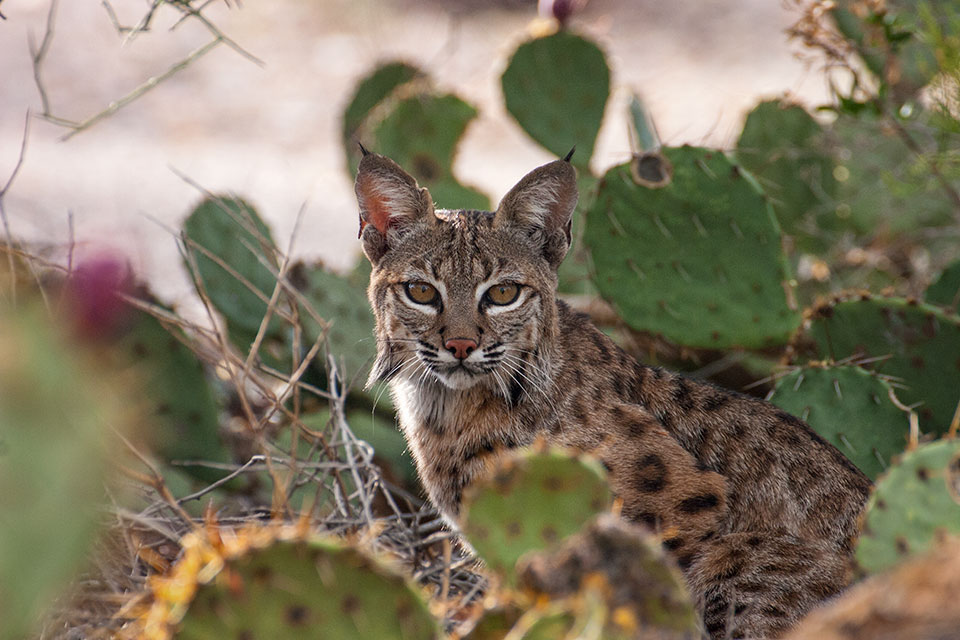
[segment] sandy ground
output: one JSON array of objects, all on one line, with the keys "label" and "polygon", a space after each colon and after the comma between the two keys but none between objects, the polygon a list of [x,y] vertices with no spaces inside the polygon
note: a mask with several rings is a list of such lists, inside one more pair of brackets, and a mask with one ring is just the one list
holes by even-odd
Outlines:
[{"label": "sandy ground", "polygon": [[[5,202],[14,236],[66,244],[71,214],[79,252],[121,251],[166,301],[185,302],[191,295],[168,227],[177,227],[200,194],[175,173],[185,174],[209,190],[239,193],[258,206],[282,246],[289,242],[299,210],[305,213],[292,249],[295,255],[346,268],[357,256],[355,206],[339,140],[340,115],[357,79],[379,62],[400,57],[429,70],[441,88],[455,91],[481,110],[461,145],[456,168],[460,178],[498,199],[522,174],[551,157],[528,139],[503,109],[498,80],[510,52],[527,36],[535,2],[375,0],[245,0],[240,9],[218,0],[205,13],[225,32],[266,63],[260,68],[224,45],[107,120],[66,142],[59,140],[66,131],[36,118],[32,121],[26,161]],[[572,25],[597,39],[608,53],[616,89],[593,161],[598,170],[624,160],[629,153],[624,112],[630,90],[642,92],[665,142],[729,146],[735,141],[744,115],[760,98],[786,94],[815,105],[825,99],[826,87],[819,70],[797,59],[784,31],[795,16],[775,0],[594,0]],[[189,22],[169,32],[176,12],[168,7],[159,15],[153,31],[127,43],[116,33],[100,1],[60,0],[54,40],[41,74],[55,115],[83,120],[208,40],[203,27]],[[0,7],[8,19],[0,24],[0,184],[16,162],[26,110],[40,110],[27,41],[42,36],[49,0],[9,0]],[[113,0],[122,21],[134,23],[149,4],[144,0]]]}]

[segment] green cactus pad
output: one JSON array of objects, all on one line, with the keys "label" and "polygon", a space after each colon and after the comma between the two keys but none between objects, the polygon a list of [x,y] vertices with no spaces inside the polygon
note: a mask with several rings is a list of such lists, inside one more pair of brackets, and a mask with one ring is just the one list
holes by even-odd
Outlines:
[{"label": "green cactus pad", "polygon": [[[143,394],[149,401],[147,408],[154,428],[150,430],[151,442],[157,453],[166,461],[179,460],[200,460],[214,462],[230,462],[229,454],[218,436],[219,422],[217,405],[202,366],[195,354],[151,315],[138,311],[130,329],[118,343],[118,366],[135,367],[142,380]],[[193,476],[206,482],[212,482],[221,478],[225,472],[207,468],[190,466],[183,468]]]},{"label": "green cactus pad", "polygon": [[62,337],[43,313],[21,301],[18,310],[0,309],[0,621],[0,640],[12,640],[33,637],[32,629],[43,613],[86,562],[101,516],[97,507],[103,500],[109,455],[110,429],[122,426],[121,386],[103,378],[79,356],[78,346],[65,344]]},{"label": "green cactus pad", "polygon": [[[318,264],[304,271],[307,287],[303,292],[313,309],[330,324],[326,337],[330,351],[343,365],[340,372],[346,382],[358,380],[362,388],[363,378],[376,352],[373,334],[374,321],[364,289],[356,286],[347,278],[331,272]],[[301,317],[305,330],[306,349],[320,334],[321,328],[309,314],[302,313]]]},{"label": "green cactus pad", "polygon": [[587,217],[584,238],[592,256],[595,283],[603,296],[616,307],[624,321],[634,329],[659,334],[679,345],[717,349],[735,347],[760,348],[784,343],[801,322],[801,314],[789,306],[786,289],[791,279],[781,244],[780,231],[771,207],[755,184],[721,152],[689,147],[662,150],[675,169],[670,186],[652,190],[635,184],[627,164],[612,168],[604,177]]},{"label": "green cactus pad", "polygon": [[575,532],[595,514],[609,507],[611,496],[602,468],[594,461],[576,457],[562,451],[553,451],[546,453],[521,452],[501,460],[491,475],[476,482],[465,490],[463,504],[463,530],[468,540],[491,569],[510,582],[514,581],[513,568],[519,558],[528,551],[547,548]]},{"label": "green cactus pad", "polygon": [[[276,278],[261,261],[274,265],[273,243],[270,231],[254,208],[241,199],[228,196],[207,198],[196,207],[184,223],[184,231],[189,238],[228,266],[229,270],[199,250],[189,249],[195,257],[198,273],[213,304],[226,320],[231,341],[245,354],[249,349],[258,331],[276,284]],[[283,332],[283,321],[273,316],[268,326],[267,337],[278,338]]]},{"label": "green cactus pad", "polygon": [[872,480],[888,467],[893,456],[900,454],[906,448],[909,431],[909,416],[904,410],[896,406],[890,396],[893,390],[889,384],[875,374],[855,366],[817,367],[803,367],[779,379],[774,390],[767,399],[784,410],[802,418],[821,436],[840,450]]},{"label": "green cactus pad", "polygon": [[940,275],[936,281],[926,290],[924,297],[927,303],[945,307],[956,312],[960,306],[960,260],[948,266]]},{"label": "green cactus pad", "polygon": [[572,217],[571,236],[571,245],[565,258],[558,269],[558,291],[563,294],[570,294],[596,297],[597,292],[590,276],[590,264],[589,253],[584,244],[583,235],[586,211],[592,201],[593,195],[598,183],[598,179],[585,171],[579,171],[577,178],[577,184],[579,195],[579,201]]},{"label": "green cactus pad", "polygon": [[421,94],[399,101],[377,126],[374,132],[374,150],[391,158],[415,177],[421,186],[426,186],[438,208],[462,208],[488,210],[490,205],[489,199],[478,191],[460,184],[453,175],[452,166],[458,143],[468,125],[477,115],[476,109],[456,96]]},{"label": "green cactus pad", "polygon": [[336,640],[349,638],[406,639],[433,639],[439,637],[439,630],[421,597],[399,576],[380,563],[351,548],[328,542],[291,543],[279,542],[229,561],[213,583],[199,589],[175,637],[179,640],[210,640],[228,638],[251,640],[286,638]]},{"label": "green cactus pad", "polygon": [[524,43],[514,53],[501,79],[506,108],[530,137],[559,157],[564,157],[573,146],[578,148],[571,161],[582,169],[588,166],[603,117],[610,89],[610,73],[603,52],[592,42],[569,32],[560,32]]},{"label": "green cactus pad", "polygon": [[917,408],[923,431],[939,435],[947,429],[960,397],[960,319],[932,306],[894,298],[867,298],[843,301],[821,307],[814,313],[809,330],[809,336],[815,344],[820,358],[838,360],[851,356],[877,358],[890,357],[870,364],[871,368],[880,373],[898,378],[902,387],[897,389],[897,396],[907,405],[922,403]]},{"label": "green cactus pad", "polygon": [[575,614],[567,609],[564,603],[552,602],[545,607],[537,607],[522,611],[516,604],[498,607],[486,613],[466,637],[467,640],[502,640],[510,633],[519,640],[554,640],[568,637],[569,633],[576,622]]},{"label": "green cactus pad", "polygon": [[927,444],[907,453],[885,474],[878,480],[875,491],[868,502],[863,533],[856,548],[856,559],[860,567],[871,573],[890,568],[908,555],[924,551],[930,547],[938,531],[960,535],[960,440],[946,439]]},{"label": "green cactus pad", "polygon": [[836,183],[833,173],[834,161],[824,150],[823,133],[819,124],[800,106],[782,104],[776,101],[767,101],[758,105],[748,116],[738,142],[736,153],[737,160],[757,178],[765,192],[770,198],[784,232],[793,236],[801,250],[819,253],[829,247],[829,239],[823,236],[824,232],[838,227],[833,199]]},{"label": "green cactus pad", "polygon": [[675,634],[692,634],[697,630],[698,617],[683,578],[674,561],[666,555],[660,539],[638,525],[625,522],[609,513],[597,517],[578,534],[569,538],[556,550],[531,554],[522,561],[518,568],[520,586],[538,600],[545,597],[554,600],[574,596],[581,601],[590,599],[589,590],[601,596],[607,613],[605,638],[627,630],[632,627],[655,628],[662,633],[664,638],[673,638]]},{"label": "green cactus pad", "polygon": [[419,69],[407,63],[396,61],[381,65],[360,81],[356,87],[353,96],[343,114],[343,123],[342,136],[348,168],[355,177],[361,154],[358,143],[364,141],[355,139],[356,134],[372,111],[395,91],[399,87],[422,75]]}]

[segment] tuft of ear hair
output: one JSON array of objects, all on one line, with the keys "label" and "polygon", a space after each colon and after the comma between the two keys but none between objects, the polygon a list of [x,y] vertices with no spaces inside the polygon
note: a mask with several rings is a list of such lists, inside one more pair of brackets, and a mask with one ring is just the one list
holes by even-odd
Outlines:
[{"label": "tuft of ear hair", "polygon": [[421,188],[413,177],[407,173],[394,161],[384,156],[367,151],[361,146],[365,155],[361,158],[355,184],[355,190],[359,206],[360,229],[359,236],[364,242],[364,250],[371,262],[377,262],[387,249],[388,235],[401,230],[406,225],[433,213],[433,201],[426,188]]},{"label": "tuft of ear hair", "polygon": [[[494,226],[512,226],[543,234],[545,241],[545,256],[556,267],[565,255],[571,239],[571,219],[578,200],[575,168],[567,161],[573,150],[566,158],[549,163],[533,170],[520,180],[502,199],[494,216]],[[560,233],[564,242],[559,243],[554,240]]]}]

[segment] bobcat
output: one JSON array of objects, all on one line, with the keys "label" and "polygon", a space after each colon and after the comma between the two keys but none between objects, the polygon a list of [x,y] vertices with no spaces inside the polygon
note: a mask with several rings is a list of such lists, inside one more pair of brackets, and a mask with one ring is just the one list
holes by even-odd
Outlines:
[{"label": "bobcat", "polygon": [[779,636],[813,606],[840,591],[848,583],[852,545],[858,530],[858,517],[870,488],[869,480],[836,449],[816,435],[805,423],[765,402],[636,362],[594,326],[556,297],[557,270],[571,243],[571,216],[578,198],[575,171],[566,158],[531,171],[504,197],[495,212],[435,209],[429,193],[389,158],[364,151],[356,180],[362,247],[373,268],[368,293],[376,319],[377,356],[369,382],[389,380],[401,425],[428,497],[450,522],[456,522],[462,489],[496,456],[539,439],[595,454],[608,470],[613,491],[623,500],[622,516],[658,529],[696,596],[710,638],[763,638]]}]

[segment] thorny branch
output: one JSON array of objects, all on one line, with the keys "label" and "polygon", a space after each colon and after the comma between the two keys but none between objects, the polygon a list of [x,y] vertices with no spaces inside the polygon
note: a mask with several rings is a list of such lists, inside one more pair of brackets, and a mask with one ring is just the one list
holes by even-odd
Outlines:
[{"label": "thorny branch", "polygon": [[[71,130],[61,140],[66,140],[87,129],[133,102],[166,80],[180,72],[221,44],[225,44],[245,58],[262,67],[263,61],[245,49],[224,33],[202,13],[209,4],[210,0],[195,8],[186,0],[152,0],[147,11],[133,27],[122,25],[116,12],[108,0],[101,2],[116,31],[125,38],[125,44],[131,41],[138,35],[148,31],[160,7],[164,5],[176,8],[182,14],[171,28],[175,29],[186,20],[194,19],[204,26],[213,38],[170,66],[163,72],[146,80],[123,96],[111,102],[103,109],[79,121],[53,114],[46,88],[42,79],[42,68],[48,54],[55,31],[56,15],[59,0],[51,0],[47,17],[44,35],[38,47],[31,38],[29,42],[35,84],[41,99],[41,112],[39,116],[52,123]],[[229,7],[231,2],[225,0],[225,4]]]}]

